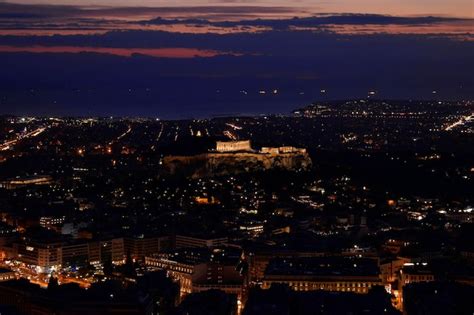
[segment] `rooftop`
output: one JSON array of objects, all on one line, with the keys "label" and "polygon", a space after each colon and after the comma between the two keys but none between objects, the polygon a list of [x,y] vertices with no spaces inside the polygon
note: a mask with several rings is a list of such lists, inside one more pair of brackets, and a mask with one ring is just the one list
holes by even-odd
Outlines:
[{"label": "rooftop", "polygon": [[289,275],[312,276],[377,276],[380,272],[376,260],[364,258],[346,257],[306,257],[302,258],[297,258],[283,259],[279,258],[271,260],[266,270],[266,275]]}]

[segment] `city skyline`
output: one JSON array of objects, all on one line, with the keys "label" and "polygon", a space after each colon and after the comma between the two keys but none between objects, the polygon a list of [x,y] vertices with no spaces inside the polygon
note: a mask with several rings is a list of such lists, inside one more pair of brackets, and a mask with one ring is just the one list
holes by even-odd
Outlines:
[{"label": "city skyline", "polygon": [[305,315],[321,309],[324,314],[419,315],[420,308],[433,315],[470,315],[473,310],[473,242],[474,228],[473,187],[474,103],[470,101],[384,101],[370,98],[361,100],[319,102],[296,108],[288,115],[182,120],[169,120],[134,118],[26,117],[0,116],[0,310],[8,314],[34,315],[39,307],[44,314],[86,314],[189,315],[209,314],[240,315],[268,314],[267,309],[291,315]]}]

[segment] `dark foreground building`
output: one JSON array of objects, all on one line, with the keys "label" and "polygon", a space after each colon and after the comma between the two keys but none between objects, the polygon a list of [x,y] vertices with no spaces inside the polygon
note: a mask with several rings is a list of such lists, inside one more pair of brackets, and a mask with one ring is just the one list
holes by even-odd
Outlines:
[{"label": "dark foreground building", "polygon": [[152,300],[150,295],[134,288],[125,289],[118,283],[111,281],[92,286],[89,290],[84,290],[73,284],[59,286],[54,288],[42,289],[37,285],[33,284],[26,280],[14,280],[1,283],[0,288],[0,305],[7,307],[17,314],[28,315],[47,315],[51,314],[62,315],[75,315],[86,314],[90,315],[115,314],[146,315],[152,314],[153,306]]},{"label": "dark foreground building", "polygon": [[474,314],[474,287],[467,285],[451,282],[427,282],[423,283],[415,283],[407,285],[403,291],[404,305],[405,315],[470,315]]},{"label": "dark foreground building", "polygon": [[238,307],[236,295],[228,294],[220,290],[210,290],[188,295],[183,301],[175,313],[175,315],[233,315],[237,314]]},{"label": "dark foreground building", "polygon": [[374,287],[365,295],[349,292],[305,291],[294,291],[283,285],[273,285],[270,289],[266,290],[256,289],[251,291],[243,313],[245,315],[255,315],[259,314],[276,315],[317,315],[321,314],[348,315],[373,315],[378,314],[398,315],[401,313],[392,307],[389,296],[382,287]]}]

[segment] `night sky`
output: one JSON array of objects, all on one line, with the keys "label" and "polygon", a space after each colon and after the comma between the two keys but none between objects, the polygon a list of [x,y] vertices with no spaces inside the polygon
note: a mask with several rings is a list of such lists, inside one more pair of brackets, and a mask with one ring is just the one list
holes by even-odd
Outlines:
[{"label": "night sky", "polygon": [[262,0],[258,1],[212,0],[207,1],[133,0],[78,1],[68,0],[0,1],[0,114],[51,115],[147,116],[169,118],[209,117],[217,115],[285,113],[316,100],[366,97],[369,91],[377,91],[377,97],[396,99],[472,99],[474,95],[474,35],[473,5],[471,0],[452,0],[310,1]]}]

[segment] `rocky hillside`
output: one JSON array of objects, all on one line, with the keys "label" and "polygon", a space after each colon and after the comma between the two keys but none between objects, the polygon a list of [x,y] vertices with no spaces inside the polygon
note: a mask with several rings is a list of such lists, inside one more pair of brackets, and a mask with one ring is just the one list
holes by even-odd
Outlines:
[{"label": "rocky hillside", "polygon": [[165,171],[170,174],[197,177],[215,176],[274,169],[296,170],[301,169],[309,169],[312,163],[311,159],[307,153],[291,153],[273,154],[251,153],[209,153],[192,156],[169,156],[165,157],[163,163]]}]

